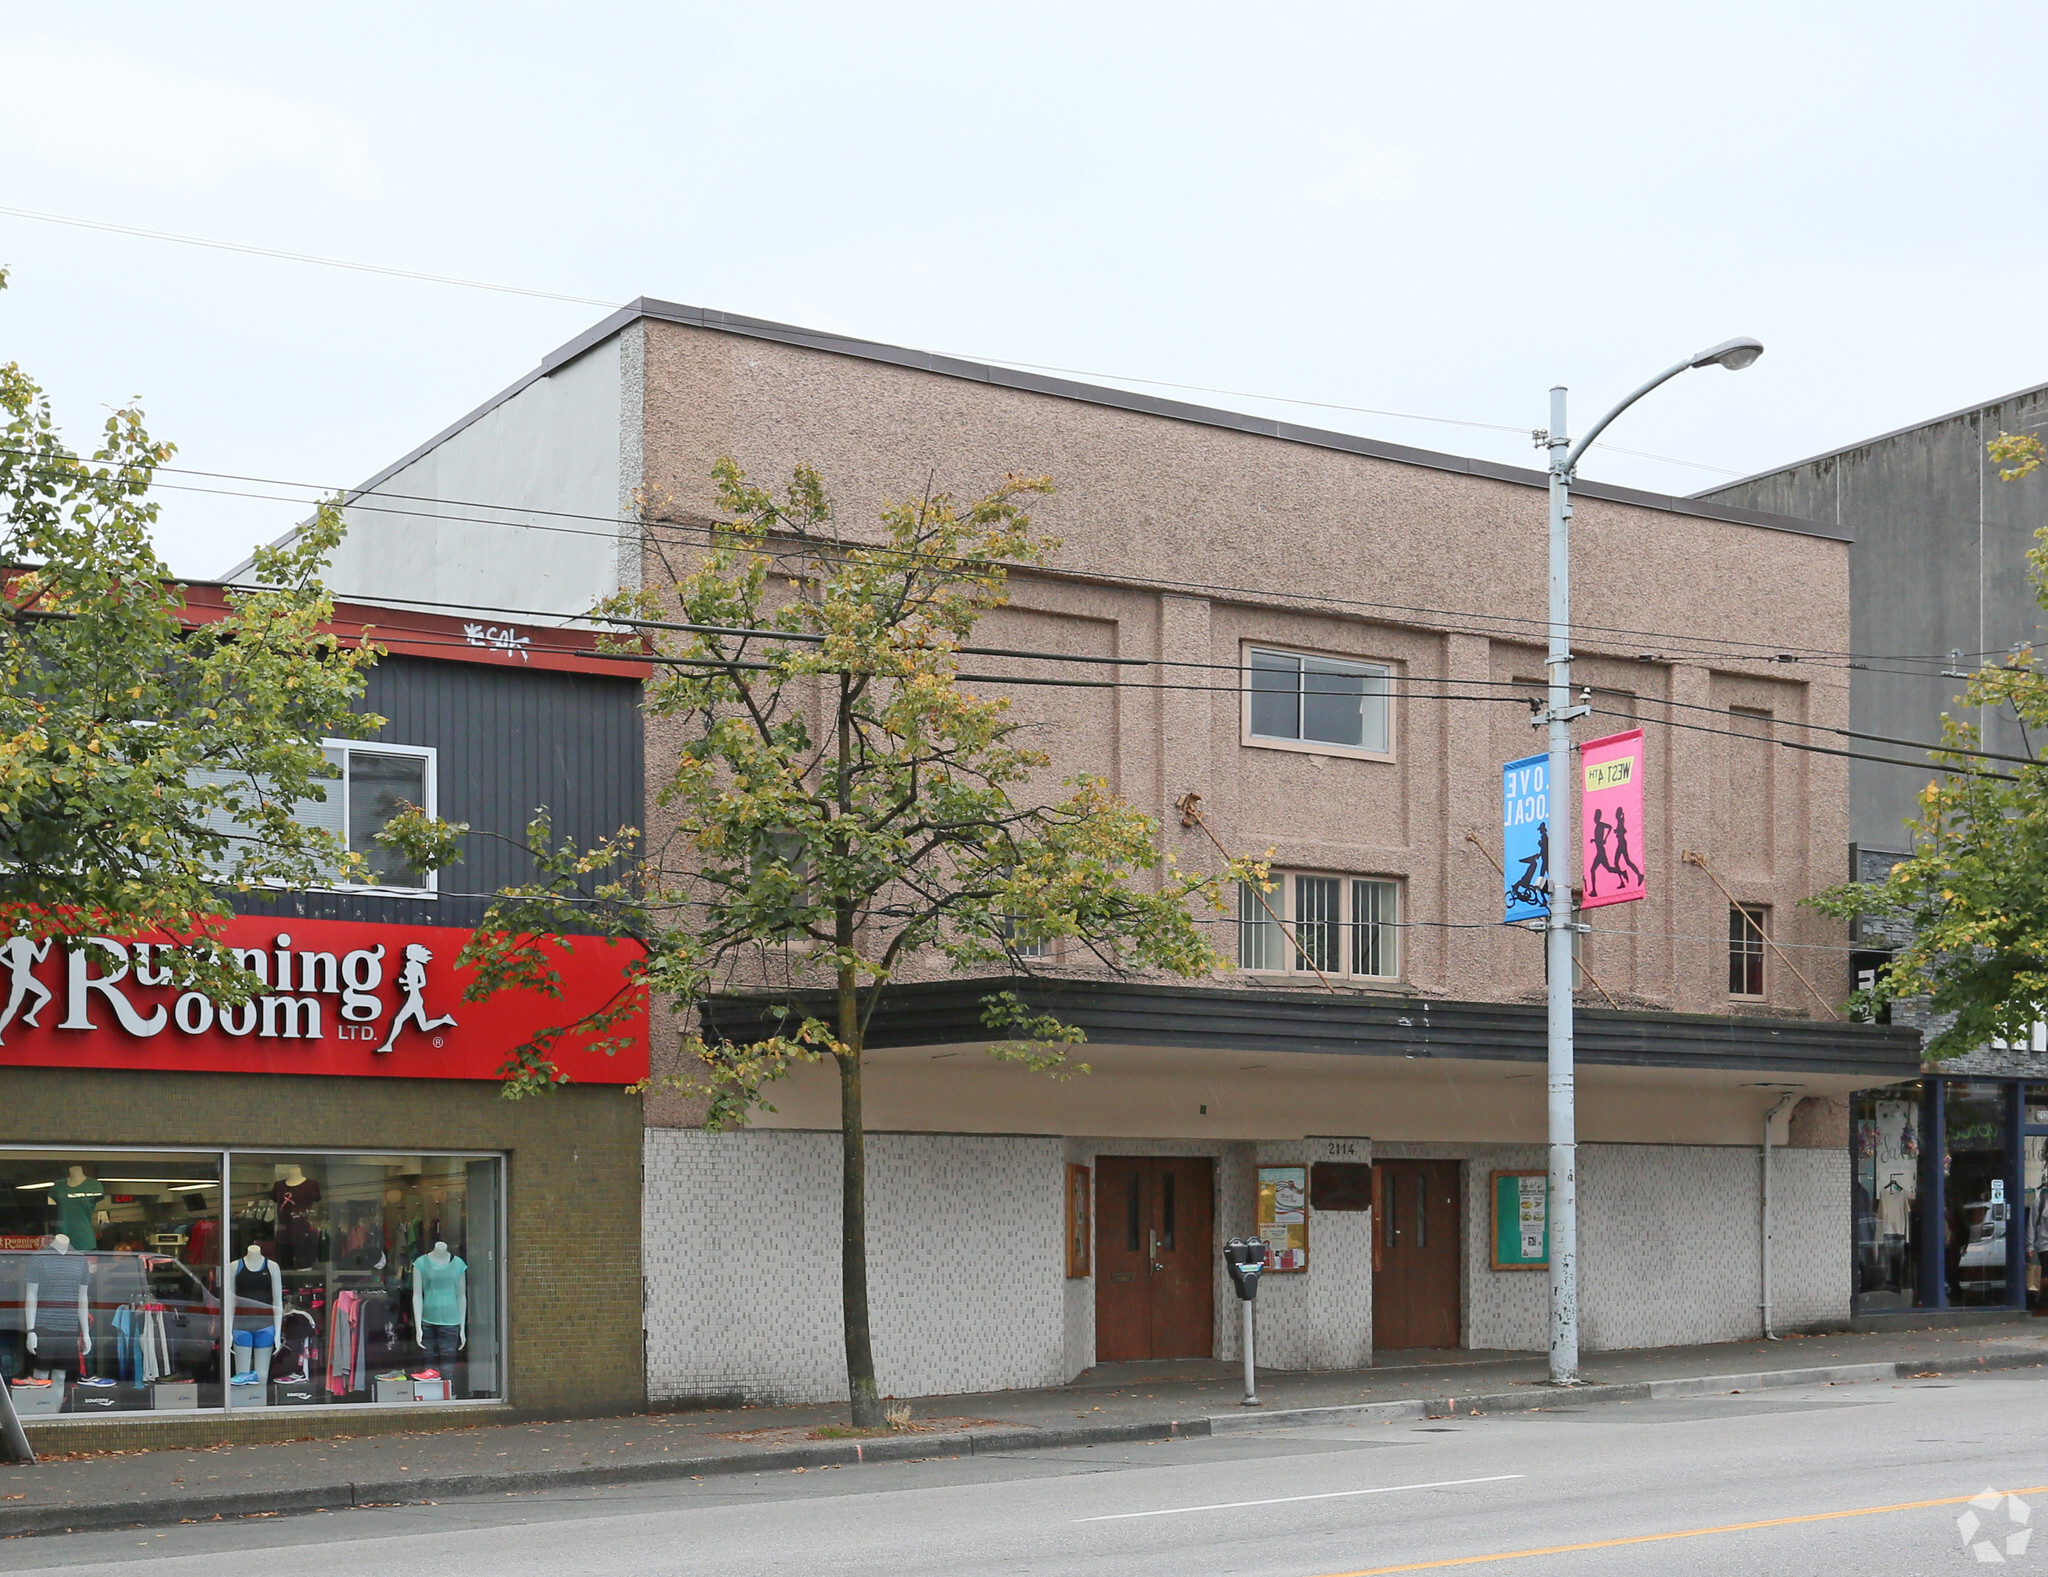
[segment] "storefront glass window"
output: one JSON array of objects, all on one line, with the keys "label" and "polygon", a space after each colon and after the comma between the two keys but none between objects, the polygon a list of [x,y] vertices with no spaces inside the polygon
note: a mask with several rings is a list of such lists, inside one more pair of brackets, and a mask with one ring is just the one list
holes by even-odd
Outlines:
[{"label": "storefront glass window", "polygon": [[0,1149],[0,1370],[22,1415],[493,1399],[504,1395],[501,1287],[502,1163],[494,1156]]},{"label": "storefront glass window", "polygon": [[1918,1239],[1921,1138],[1921,1090],[1917,1084],[1855,1094],[1852,1098],[1856,1259],[1855,1306],[1858,1313],[1915,1307],[1918,1290]]},{"label": "storefront glass window", "polygon": [[500,1320],[497,1299],[501,1191],[497,1160],[489,1157],[236,1152],[232,1159],[229,1226],[234,1300],[228,1406],[494,1399],[502,1394]]},{"label": "storefront glass window", "polygon": [[219,1152],[0,1151],[0,1365],[18,1412],[27,1417],[217,1406],[220,1402],[218,1277],[222,1244]]},{"label": "storefront glass window", "polygon": [[1984,1081],[1945,1082],[1945,1227],[1944,1260],[1951,1306],[2000,1305],[2007,1302],[2007,1213],[2013,1204],[2007,1199],[2006,1160],[2006,1085]]}]

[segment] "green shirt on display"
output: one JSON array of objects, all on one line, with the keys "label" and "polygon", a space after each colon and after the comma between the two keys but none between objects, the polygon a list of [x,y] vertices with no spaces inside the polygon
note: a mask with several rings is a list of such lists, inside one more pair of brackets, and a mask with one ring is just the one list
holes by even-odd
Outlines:
[{"label": "green shirt on display", "polygon": [[430,1254],[415,1261],[415,1272],[422,1295],[421,1318],[425,1324],[452,1326],[462,1323],[463,1312],[460,1294],[467,1268],[465,1261],[458,1256],[451,1256],[445,1265],[438,1263]]},{"label": "green shirt on display", "polygon": [[96,1248],[94,1217],[104,1196],[104,1189],[97,1179],[87,1179],[76,1185],[61,1181],[55,1186],[51,1196],[58,1206],[58,1232],[68,1237],[74,1248],[83,1251],[91,1251]]}]

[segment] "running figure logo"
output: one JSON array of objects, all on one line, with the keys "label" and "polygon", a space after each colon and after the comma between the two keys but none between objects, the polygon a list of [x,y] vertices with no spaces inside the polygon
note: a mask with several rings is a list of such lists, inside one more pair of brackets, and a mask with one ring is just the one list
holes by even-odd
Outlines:
[{"label": "running figure logo", "polygon": [[422,1000],[426,980],[426,964],[433,956],[424,945],[405,944],[403,952],[404,961],[397,979],[397,984],[405,999],[394,1017],[385,1043],[377,1049],[380,1054],[390,1052],[399,1034],[409,1023],[422,1033],[457,1024],[453,1015],[445,1015],[429,1020]]},{"label": "running figure logo", "polygon": [[0,1033],[12,1024],[26,997],[32,994],[36,1000],[20,1021],[28,1027],[38,1028],[37,1014],[52,1000],[52,990],[32,974],[32,967],[48,959],[52,942],[47,938],[37,947],[25,937],[15,936],[0,946],[0,966],[4,966],[11,978],[9,996],[4,1012],[0,1012]]}]

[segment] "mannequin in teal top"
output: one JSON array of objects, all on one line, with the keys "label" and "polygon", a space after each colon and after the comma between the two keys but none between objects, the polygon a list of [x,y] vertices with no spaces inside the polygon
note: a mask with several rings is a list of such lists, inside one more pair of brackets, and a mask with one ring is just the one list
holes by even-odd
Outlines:
[{"label": "mannequin in teal top", "polygon": [[452,1253],[445,1241],[436,1241],[431,1250],[413,1263],[413,1307],[416,1333],[431,1367],[446,1379],[467,1339],[466,1261]]},{"label": "mannequin in teal top", "polygon": [[96,1248],[95,1218],[102,1206],[105,1191],[98,1180],[87,1177],[82,1166],[75,1163],[69,1166],[66,1178],[57,1183],[47,1202],[55,1206],[58,1212],[58,1232],[70,1239],[74,1250],[89,1253]]}]

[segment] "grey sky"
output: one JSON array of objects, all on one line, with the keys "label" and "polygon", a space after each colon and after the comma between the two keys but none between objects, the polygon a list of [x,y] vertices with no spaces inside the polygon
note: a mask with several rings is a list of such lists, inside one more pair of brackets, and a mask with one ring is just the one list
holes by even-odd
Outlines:
[{"label": "grey sky", "polygon": [[[54,6],[0,1],[2,205],[616,300],[646,294],[939,350],[1511,425],[1540,426],[1549,383],[1569,382],[1580,418],[1696,345],[1751,332],[1771,348],[1751,372],[1683,378],[1613,431],[1613,442],[1726,472],[1601,453],[1587,474],[1682,493],[2048,378],[2048,329],[2030,283],[2044,228],[2032,177],[2045,16],[1882,4],[1415,4],[649,5]],[[356,482],[509,382],[603,311],[0,218],[0,258],[15,274],[0,302],[0,349],[48,385],[75,440],[133,394],[187,466],[328,484]],[[163,543],[179,571],[218,572],[300,513],[292,503],[166,491]],[[1402,442],[1535,464],[1526,435],[1188,395]]]}]

